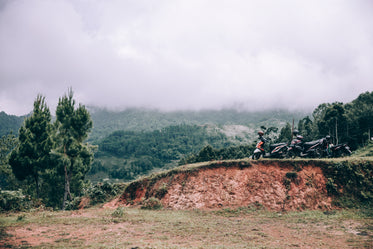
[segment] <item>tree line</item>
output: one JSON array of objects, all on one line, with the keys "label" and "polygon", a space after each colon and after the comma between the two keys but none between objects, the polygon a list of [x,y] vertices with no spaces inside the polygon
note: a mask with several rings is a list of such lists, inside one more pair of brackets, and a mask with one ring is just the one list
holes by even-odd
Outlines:
[{"label": "tree line", "polygon": [[[344,143],[348,143],[354,150],[367,144],[371,139],[373,135],[373,92],[366,92],[359,95],[356,99],[349,103],[344,104],[340,102],[327,103],[320,104],[313,112],[311,117],[307,116],[299,120],[298,125],[294,127],[299,130],[300,133],[307,142],[313,140],[330,135],[332,138],[334,144]],[[288,122],[287,125],[280,130],[280,134],[277,140],[278,142],[285,141],[289,141],[292,135],[291,132],[293,128]]]},{"label": "tree line", "polygon": [[[330,135],[334,144],[344,143],[348,143],[353,150],[366,145],[372,140],[373,132],[373,92],[366,92],[359,95],[356,99],[349,103],[345,104],[338,102],[321,104],[312,112],[312,116],[307,116],[299,120],[297,124],[290,124],[288,121],[285,126],[280,129],[278,134],[278,128],[261,126],[257,128],[264,131],[265,136],[272,138],[266,145],[268,151],[269,143],[290,142],[293,137],[292,131],[296,128],[306,141],[311,141]],[[181,159],[179,164],[193,163],[205,161],[227,159],[232,159],[241,158],[245,156],[249,156],[255,148],[255,142],[247,146],[238,146],[219,149],[209,145],[204,147],[198,152],[187,156]]]},{"label": "tree line", "polygon": [[[116,131],[98,142],[99,149],[90,173],[105,172],[109,177],[130,180],[141,174],[145,174],[155,168],[163,167],[172,161],[178,161],[177,165],[213,160],[237,159],[250,156],[255,148],[256,140],[251,144],[237,146],[233,143],[228,142],[227,137],[223,134],[208,134],[201,125],[178,125],[152,131]],[[301,118],[294,124],[287,122],[282,128],[274,127],[259,126],[257,130],[264,130],[265,136],[271,138],[270,142],[266,144],[281,142],[290,142],[293,137],[291,132],[297,128],[306,141],[312,141],[330,135],[334,144],[345,142],[349,144],[353,150],[365,145],[370,140],[373,123],[373,93],[365,92],[360,95],[350,103],[345,104],[338,102],[321,104],[308,116]],[[126,159],[119,162],[111,163],[109,157],[116,157]]]},{"label": "tree line", "polygon": [[[13,180],[13,188],[20,184],[12,179],[13,174],[18,181],[24,182],[24,190],[35,200],[40,201],[48,206],[66,208],[66,204],[72,199],[74,195],[79,195],[86,183],[85,176],[90,169],[91,163],[93,159],[93,147],[84,143],[92,127],[92,122],[90,115],[85,106],[80,104],[77,107],[73,96],[73,92],[70,88],[66,94],[60,98],[56,110],[56,119],[52,123],[52,118],[49,108],[46,103],[45,99],[42,95],[38,95],[34,103],[32,114],[25,119],[23,124],[19,130],[19,134],[17,140],[13,135],[3,136],[2,143],[1,166],[3,172],[7,174],[7,178],[3,179],[2,186],[8,184]],[[9,154],[8,167],[6,167],[6,153]]]}]

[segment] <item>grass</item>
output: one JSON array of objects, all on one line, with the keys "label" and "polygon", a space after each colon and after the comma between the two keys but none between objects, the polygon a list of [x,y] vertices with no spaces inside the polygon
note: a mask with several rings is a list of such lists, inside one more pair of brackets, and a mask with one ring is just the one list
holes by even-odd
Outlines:
[{"label": "grass", "polygon": [[[321,211],[283,212],[266,211],[260,204],[234,209],[227,208],[213,211],[191,210],[187,211],[162,209],[158,210],[121,207],[114,210],[95,207],[80,211],[41,211],[0,214],[0,248],[28,248],[33,246],[37,248],[210,248],[373,248],[373,213],[371,208],[367,210],[359,209],[344,209],[325,212]],[[249,167],[254,163],[270,164],[279,160],[268,159],[256,161],[248,159],[219,161],[186,165],[141,179],[134,182],[153,184],[159,179],[181,172],[191,174],[203,168],[228,167]],[[322,167],[332,163],[347,161],[357,163],[361,160],[372,162],[373,157],[361,159],[351,157],[336,159],[306,159],[284,160],[295,168],[289,176],[293,177],[297,168],[308,163],[317,164]],[[159,193],[164,192],[167,186],[162,186]]]},{"label": "grass", "polygon": [[[0,214],[0,230],[2,234],[0,248],[19,248],[33,246],[40,248],[172,248],[306,248],[322,247],[327,248],[343,248],[350,247],[369,248],[373,243],[373,222],[372,217],[367,216],[357,210],[339,210],[331,212],[311,211],[279,213],[265,210],[260,207],[247,207],[236,209],[226,209],[211,211],[192,210],[188,211],[168,210],[148,210],[122,207],[119,215],[114,215],[119,210],[92,208],[82,211],[37,212]],[[24,217],[19,220],[20,215]]]}]

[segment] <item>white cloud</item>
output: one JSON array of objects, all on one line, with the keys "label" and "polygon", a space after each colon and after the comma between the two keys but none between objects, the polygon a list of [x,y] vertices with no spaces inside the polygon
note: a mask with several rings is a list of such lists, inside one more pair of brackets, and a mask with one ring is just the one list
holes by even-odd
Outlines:
[{"label": "white cloud", "polygon": [[53,112],[58,99],[71,85],[79,102],[89,105],[104,105],[109,107],[148,106],[170,109],[188,108],[199,109],[239,105],[248,108],[313,108],[321,102],[350,101],[362,92],[373,90],[372,78],[373,54],[372,5],[366,0],[336,0],[300,2],[293,0],[276,1],[270,0],[231,1],[193,0],[130,1],[110,0],[58,0],[54,1],[34,0],[13,0],[0,4],[0,109],[10,113],[23,114],[32,110],[32,103],[38,92],[45,94]]}]

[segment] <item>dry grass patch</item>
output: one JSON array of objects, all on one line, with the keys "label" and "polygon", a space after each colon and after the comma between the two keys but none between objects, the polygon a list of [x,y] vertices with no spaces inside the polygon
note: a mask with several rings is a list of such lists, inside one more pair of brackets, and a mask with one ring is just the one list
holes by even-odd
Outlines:
[{"label": "dry grass patch", "polygon": [[[0,218],[2,235],[0,248],[25,248],[29,247],[46,248],[147,248],[309,248],[346,248],[350,247],[369,248],[373,245],[373,219],[355,211],[335,211],[328,213],[317,211],[292,212],[284,213],[266,211],[257,206],[249,208],[227,209],[212,211],[193,210],[189,211],[161,210],[146,210],[135,208],[124,208],[120,210],[93,208],[77,212],[42,212],[15,214],[1,214]],[[22,219],[18,220],[19,215],[25,215]]]}]

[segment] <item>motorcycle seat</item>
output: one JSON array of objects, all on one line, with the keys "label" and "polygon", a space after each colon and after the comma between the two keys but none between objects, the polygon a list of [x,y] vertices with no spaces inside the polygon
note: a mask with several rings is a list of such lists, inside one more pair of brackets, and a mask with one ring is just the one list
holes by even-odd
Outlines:
[{"label": "motorcycle seat", "polygon": [[316,141],[305,142],[304,145],[305,148],[309,148],[321,142],[319,141],[321,140],[314,140]]}]

